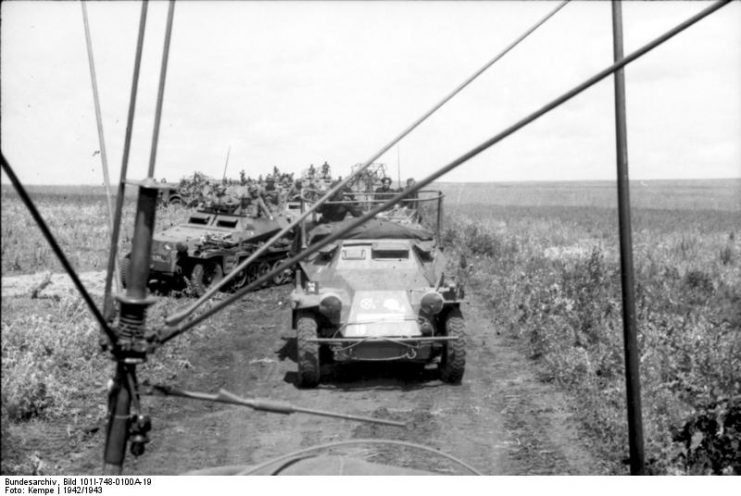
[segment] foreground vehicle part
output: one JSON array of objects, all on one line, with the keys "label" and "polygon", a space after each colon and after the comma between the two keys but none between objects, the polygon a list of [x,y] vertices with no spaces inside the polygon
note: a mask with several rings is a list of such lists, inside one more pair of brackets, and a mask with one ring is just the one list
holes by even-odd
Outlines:
[{"label": "foreground vehicle part", "polygon": [[237,465],[207,469],[190,472],[186,475],[439,475],[438,473],[427,471],[368,462],[344,456],[318,455],[312,454],[319,452],[343,447],[377,445],[391,447],[411,448],[428,454],[446,459],[467,472],[474,475],[482,475],[478,470],[459,459],[442,451],[418,444],[405,441],[380,439],[355,439],[344,441],[337,441],[295,451],[272,459],[254,466],[241,466]]}]

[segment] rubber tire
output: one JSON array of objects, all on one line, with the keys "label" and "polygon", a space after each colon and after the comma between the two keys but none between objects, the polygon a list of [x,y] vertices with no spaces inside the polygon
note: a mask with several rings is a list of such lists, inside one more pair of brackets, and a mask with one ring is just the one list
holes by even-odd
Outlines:
[{"label": "rubber tire", "polygon": [[126,255],[121,261],[119,269],[120,273],[121,283],[123,288],[127,288],[129,276],[130,274],[131,260],[129,255]]},{"label": "rubber tire", "polygon": [[[256,279],[260,278],[265,275],[271,271],[272,267],[269,262],[265,261],[257,262],[256,273]],[[260,285],[260,288],[265,288],[270,286],[273,280],[269,279]]]},{"label": "rubber tire", "polygon": [[191,273],[190,280],[194,293],[198,297],[199,297],[206,293],[211,286],[223,278],[223,269],[219,263],[213,262],[209,262],[205,265],[201,263],[195,264]]},{"label": "rubber tire", "polygon": [[313,388],[318,385],[320,377],[319,343],[309,342],[310,339],[317,339],[318,325],[316,319],[312,316],[306,315],[299,318],[297,322],[297,358],[298,372],[297,385],[301,388]]},{"label": "rubber tire", "polygon": [[454,384],[460,384],[465,371],[466,352],[465,347],[465,321],[458,310],[453,310],[448,315],[445,322],[445,330],[447,336],[459,336],[458,340],[445,342],[439,368],[441,380],[447,383]]},{"label": "rubber tire", "polygon": [[[249,277],[249,267],[245,268],[240,273],[236,275],[228,287],[231,291],[235,291],[243,287],[248,283]],[[240,263],[245,259],[243,259],[238,262]]]},{"label": "rubber tire", "polygon": [[[273,285],[278,286],[288,283],[291,279],[291,275],[290,270],[287,269],[273,276],[272,281]],[[284,259],[279,259],[272,265],[271,270],[275,269],[285,261]]]}]

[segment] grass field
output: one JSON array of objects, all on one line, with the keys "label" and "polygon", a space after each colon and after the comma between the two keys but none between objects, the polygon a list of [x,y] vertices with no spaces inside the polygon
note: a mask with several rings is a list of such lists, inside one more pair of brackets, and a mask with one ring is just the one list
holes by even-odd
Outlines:
[{"label": "grass field", "polygon": [[[543,380],[555,383],[569,392],[583,425],[600,441],[598,448],[607,460],[626,455],[621,307],[615,189],[613,183],[523,183],[519,184],[440,184],[447,197],[444,236],[454,267],[463,256],[467,287],[485,296],[491,307],[491,317],[501,332],[521,343],[523,350],[540,365]],[[741,473],[741,241],[741,180],[717,181],[651,181],[633,184],[633,234],[645,435],[650,469],[653,473]],[[69,405],[83,397],[89,405],[101,380],[98,374],[103,358],[95,352],[95,326],[78,301],[46,301],[32,313],[17,304],[3,301],[2,336],[3,440],[10,424],[69,418]],[[103,270],[107,259],[107,213],[102,188],[35,187],[31,193],[78,271]],[[2,192],[2,276],[61,269],[17,197],[4,186]],[[166,375],[181,366],[181,348],[172,348],[156,372]],[[177,222],[185,213],[177,209],[158,212],[160,228]],[[128,198],[122,245],[131,234],[133,202]],[[14,470],[6,456],[4,442],[3,472]]]},{"label": "grass field", "polygon": [[[494,321],[502,332],[521,342],[528,355],[542,365],[542,380],[554,382],[569,391],[585,427],[598,437],[604,458],[626,457],[627,433],[625,402],[618,227],[614,189],[606,185],[572,184],[513,185],[488,189],[480,185],[465,186],[461,197],[470,203],[455,203],[457,186],[448,186],[448,227],[444,234],[454,253],[466,257],[468,284],[489,297]],[[643,408],[647,457],[651,473],[741,473],[741,243],[741,182],[681,182],[649,184],[634,197],[643,207],[632,211]]]},{"label": "grass field", "polygon": [[[92,186],[31,186],[29,194],[74,267],[80,272],[106,269],[110,245],[109,214],[104,188]],[[62,272],[62,267],[21,200],[9,186],[2,186],[2,235],[0,242],[3,275],[31,274],[42,271]],[[135,191],[127,191],[121,224],[120,249],[127,249],[133,234],[133,222],[135,207]],[[183,209],[167,208],[158,209],[157,227],[163,229],[184,220],[187,214]]]}]

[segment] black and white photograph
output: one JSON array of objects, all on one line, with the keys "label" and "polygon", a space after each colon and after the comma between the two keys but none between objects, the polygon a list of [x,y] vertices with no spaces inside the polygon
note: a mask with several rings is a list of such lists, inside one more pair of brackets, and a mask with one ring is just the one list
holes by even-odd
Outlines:
[{"label": "black and white photograph", "polygon": [[[624,494],[640,478],[614,477],[602,488],[601,477],[650,474],[678,489],[728,487],[741,471],[741,2],[726,1],[574,0],[398,1],[14,0],[0,5],[2,346],[2,470],[6,494],[155,494],[283,487],[228,475],[369,476],[366,489],[451,491],[472,489]],[[297,478],[285,488],[336,493],[350,491],[345,478]]]}]

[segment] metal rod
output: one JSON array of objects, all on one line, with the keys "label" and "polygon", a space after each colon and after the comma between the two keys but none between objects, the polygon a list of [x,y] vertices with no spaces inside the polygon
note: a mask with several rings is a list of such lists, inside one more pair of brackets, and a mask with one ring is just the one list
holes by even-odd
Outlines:
[{"label": "metal rod", "polygon": [[112,320],[114,315],[111,294],[111,283],[116,264],[121,221],[125,190],[128,164],[138,89],[138,85],[147,15],[148,0],[143,0],[141,10],[132,80],[124,144],[118,191],[116,199],[116,209],[114,219],[104,291],[104,307],[103,314],[107,320]]},{"label": "metal rod", "polygon": [[[110,182],[106,147],[104,133],[97,80],[91,36],[87,11],[87,6],[85,1],[80,2],[82,12],[88,59],[89,65],[97,127],[103,176],[107,199],[107,206],[109,214],[109,232],[111,236],[113,232],[114,212]],[[116,284],[117,291],[121,292],[121,282],[114,267],[113,272]]]},{"label": "metal rod", "polygon": [[530,28],[496,56],[489,61],[411,125],[378,151],[353,173],[333,187],[313,205],[266,242],[220,281],[212,286],[208,291],[191,305],[183,310],[170,315],[166,320],[167,325],[174,325],[186,318],[235,278],[237,274],[243,270],[267,250],[271,246],[281,239],[325,202],[348,184],[365,170],[375,161],[420,125],[434,113],[466,87],[485,71],[525,39],[567,4],[569,0],[564,0],[556,8]]},{"label": "metal rod", "polygon": [[222,177],[222,181],[223,183],[226,179],[226,175],[229,161],[230,153],[231,146],[229,145],[226,157],[224,170],[223,173]]},{"label": "metal rod", "polygon": [[285,414],[299,413],[358,421],[401,427],[406,426],[403,422],[332,412],[295,406],[285,402],[266,399],[253,399],[240,397],[226,390],[222,389],[216,394],[188,391],[170,387],[157,385],[147,389],[144,394],[183,397],[192,399],[244,406],[260,411],[267,411]]},{"label": "metal rod", "polygon": [[417,183],[411,188],[397,194],[386,202],[353,221],[345,228],[308,247],[305,251],[289,259],[256,280],[220,301],[204,312],[191,320],[174,328],[170,328],[168,333],[159,340],[163,343],[181,334],[239,299],[269,279],[343,236],[344,234],[369,220],[382,211],[387,209],[405,198],[409,194],[417,192],[448,172],[457,167],[569,100],[621,68],[665,42],[685,29],[729,3],[732,0],[720,0],[713,4],[632,53],[627,57],[606,68],[577,86],[471,150]]},{"label": "metal rod", "polygon": [[136,393],[130,390],[128,378],[129,374],[133,374],[133,366],[119,362],[117,366],[116,373],[109,395],[108,418],[103,459],[103,472],[109,474],[116,475],[122,472],[129,432],[130,410],[132,399]]},{"label": "metal rod", "polygon": [[116,338],[115,333],[111,330],[103,316],[79,278],[39,212],[30,197],[3,154],[0,151],[0,156],[2,168],[6,173],[21,199],[26,206],[63,267],[68,274],[83,299],[107,336],[115,350],[116,342]]},{"label": "metal rod", "polygon": [[421,336],[417,337],[398,337],[378,338],[356,337],[330,338],[318,338],[308,339],[305,341],[323,344],[340,344],[353,342],[354,343],[375,343],[382,342],[405,343],[439,342],[452,341],[456,341],[461,338],[458,336],[432,336],[428,337]]},{"label": "metal rod", "polygon": [[155,115],[152,143],[148,173],[148,177],[153,177],[154,174],[158,143],[165,86],[169,55],[175,4],[174,0],[169,0],[167,20],[162,60]]},{"label": "metal rod", "polygon": [[139,189],[131,253],[131,268],[129,276],[129,282],[126,289],[126,296],[132,299],[145,300],[147,296],[147,290],[152,252],[151,248],[153,240],[158,192],[153,178],[148,178]]},{"label": "metal rod", "polygon": [[[616,134],[618,203],[620,243],[621,277],[623,308],[623,319],[627,407],[629,435],[630,467],[632,475],[644,475],[644,448],[640,391],[639,352],[637,344],[637,329],[635,309],[634,278],[629,188],[627,131],[625,95],[625,78],[623,69],[619,69],[614,75]],[[620,0],[612,0],[613,47],[614,61],[620,61],[623,57],[623,45],[622,12]]]}]

